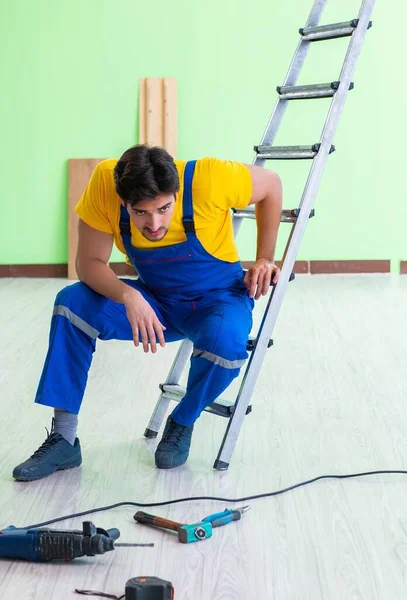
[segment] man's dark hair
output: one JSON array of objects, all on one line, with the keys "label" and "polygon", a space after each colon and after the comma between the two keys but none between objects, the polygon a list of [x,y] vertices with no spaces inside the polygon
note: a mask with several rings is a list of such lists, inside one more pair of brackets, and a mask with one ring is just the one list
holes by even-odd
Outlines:
[{"label": "man's dark hair", "polygon": [[179,178],[177,169],[173,157],[163,148],[146,144],[134,146],[125,151],[114,168],[114,178],[116,191],[121,199],[133,206],[144,200],[153,200],[160,194],[176,194],[179,190]]}]

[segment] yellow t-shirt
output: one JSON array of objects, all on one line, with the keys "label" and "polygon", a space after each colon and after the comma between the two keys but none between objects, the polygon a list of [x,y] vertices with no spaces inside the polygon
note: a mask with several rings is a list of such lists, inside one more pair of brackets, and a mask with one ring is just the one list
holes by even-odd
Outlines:
[{"label": "yellow t-shirt", "polygon": [[[213,158],[201,158],[196,164],[192,187],[195,230],[199,240],[207,252],[219,259],[229,262],[234,262],[239,260],[233,232],[230,208],[243,209],[248,205],[252,192],[252,182],[249,170],[245,164]],[[85,190],[74,210],[86,224],[100,231],[113,234],[115,246],[126,255],[119,228],[120,208],[120,200],[115,190],[113,171],[118,159],[108,159],[97,165]],[[147,241],[130,220],[132,245],[137,248],[150,249],[172,245],[185,241],[186,237],[182,223],[182,209],[183,177],[186,161],[175,160],[180,180],[180,190],[176,197],[175,207],[168,231],[162,240],[155,242]]]}]

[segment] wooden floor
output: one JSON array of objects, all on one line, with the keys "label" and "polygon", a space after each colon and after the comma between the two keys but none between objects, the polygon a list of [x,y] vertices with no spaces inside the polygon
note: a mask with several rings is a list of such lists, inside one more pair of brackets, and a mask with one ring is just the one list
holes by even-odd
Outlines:
[{"label": "wooden floor", "polygon": [[[143,432],[158,395],[157,386],[165,377],[176,350],[176,344],[147,356],[126,342],[100,342],[93,363],[79,428],[84,460],[82,467],[28,485],[11,480],[12,468],[30,455],[46,437],[45,426],[50,426],[51,410],[32,403],[47,346],[48,324],[54,295],[66,282],[59,280],[0,279],[1,344],[0,349],[0,376],[2,395],[0,430],[1,526],[23,526],[66,514],[121,501],[151,502],[192,495],[241,496],[276,490],[321,474],[347,473],[381,469],[407,469],[407,350],[407,277],[374,275],[370,276],[302,276],[290,285],[274,334],[275,346],[269,350],[253,398],[253,413],[247,418],[228,472],[217,472],[211,468],[226,425],[224,419],[204,414],[196,426],[190,458],[186,466],[169,472],[154,469],[153,454],[157,441],[143,439]],[[73,594],[75,588],[100,590],[112,594],[122,595],[127,579],[142,575],[155,575],[173,582],[176,600],[406,600],[407,591],[407,475],[392,475],[348,480],[327,480],[275,497],[251,502],[252,510],[240,521],[216,530],[212,539],[187,546],[177,542],[175,535],[156,531],[133,522],[134,507],[126,507],[90,516],[97,526],[120,528],[122,542],[154,542],[154,548],[119,548],[108,554],[61,564],[41,564],[0,561],[0,599],[65,600],[83,597]],[[185,522],[196,522],[209,513],[225,509],[228,503],[192,502],[154,510],[158,515]],[[83,519],[65,521],[52,527],[79,528]],[[255,310],[258,323],[265,302],[260,302]]]}]

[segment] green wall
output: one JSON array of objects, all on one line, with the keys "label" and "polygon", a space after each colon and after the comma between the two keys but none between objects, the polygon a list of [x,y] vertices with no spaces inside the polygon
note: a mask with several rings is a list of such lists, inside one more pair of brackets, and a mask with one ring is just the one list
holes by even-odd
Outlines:
[{"label": "green wall", "polygon": [[[0,264],[59,263],[67,261],[67,160],[72,157],[114,157],[137,141],[138,78],[146,76],[174,76],[179,80],[179,158],[190,158],[209,155],[251,162],[253,145],[258,143],[276,97],[275,86],[281,83],[298,40],[298,27],[304,25],[312,0],[197,0],[13,0],[0,0],[0,53],[2,65],[0,177]],[[407,259],[407,246],[404,233],[406,218],[406,186],[401,163],[406,126],[402,110],[402,98],[406,88],[401,43],[407,11],[403,0],[393,0],[391,10],[378,0],[373,17],[374,27],[369,31],[355,75],[355,90],[349,95],[335,142],[337,150],[330,158],[316,202],[317,218],[310,220],[299,259],[392,259],[393,271],[399,259]],[[330,100],[291,103],[276,143],[313,143],[318,140]],[[348,39],[312,45],[300,83],[322,82],[337,79]],[[269,164],[283,179],[286,209],[297,206],[309,166],[309,162],[275,162]],[[358,12],[359,0],[330,0],[322,23],[352,19]],[[246,222],[239,235],[240,256],[245,260],[255,257],[255,222]],[[288,225],[282,225],[278,249],[281,253]]]}]

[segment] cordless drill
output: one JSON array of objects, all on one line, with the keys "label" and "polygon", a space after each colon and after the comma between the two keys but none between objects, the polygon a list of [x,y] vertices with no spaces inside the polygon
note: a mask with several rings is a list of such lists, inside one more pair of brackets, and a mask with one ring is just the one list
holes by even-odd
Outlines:
[{"label": "cordless drill", "polygon": [[55,559],[61,559],[69,561],[79,557],[101,554],[114,549],[114,542],[120,535],[119,530],[115,528],[106,530],[97,528],[91,521],[83,522],[83,530],[55,530],[42,528],[22,529],[10,526],[0,531],[0,557],[12,559],[23,559],[31,561],[49,561]]}]

